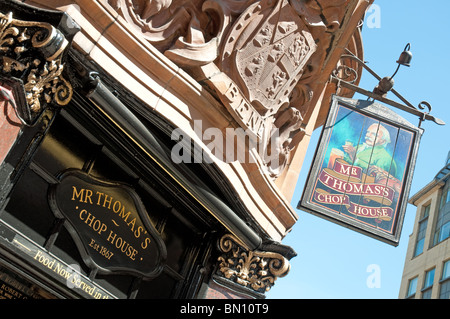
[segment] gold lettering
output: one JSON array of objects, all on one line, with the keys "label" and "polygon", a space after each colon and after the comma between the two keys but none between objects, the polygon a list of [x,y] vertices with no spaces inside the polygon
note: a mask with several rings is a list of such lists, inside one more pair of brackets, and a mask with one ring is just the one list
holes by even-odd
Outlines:
[{"label": "gold lettering", "polygon": [[[12,299],[11,297],[21,298],[23,295],[19,292],[13,288],[10,287],[3,284],[2,285],[0,288],[0,294],[3,292],[5,292],[5,296],[11,299]],[[24,299],[26,299],[25,297]]]},{"label": "gold lettering", "polygon": [[129,243],[112,231],[110,231],[110,233],[107,239],[112,245],[118,249],[128,257],[132,260],[135,260],[135,256],[137,255],[138,251],[132,247]]},{"label": "gold lettering", "polygon": [[134,231],[135,221],[136,223],[136,218],[132,218],[134,219],[127,223],[127,224],[131,229],[131,231]]},{"label": "gold lettering", "polygon": [[91,227],[92,227],[92,223],[95,218],[94,216],[89,213],[88,214],[88,215],[86,219],[85,218],[85,223],[89,225]]},{"label": "gold lettering", "polygon": [[91,197],[93,193],[92,190],[86,189],[82,189],[79,191],[76,190],[78,189],[74,186],[72,186],[73,189],[72,200],[78,199],[81,202],[87,203],[88,199],[90,204],[93,204]]},{"label": "gold lettering", "polygon": [[120,213],[119,214],[120,217],[126,222],[130,214],[129,210],[125,215],[125,207],[122,207],[122,209]]},{"label": "gold lettering", "polygon": [[116,239],[117,234],[116,234],[112,231],[110,231],[110,233],[107,238],[107,242],[108,241],[112,243],[114,243],[115,237]]},{"label": "gold lettering", "polygon": [[[79,274],[78,274],[71,269],[70,270],[64,265],[58,262],[53,258],[38,250],[34,258],[36,260],[43,265],[47,267],[55,273],[61,277],[69,283],[73,284],[72,288],[78,288],[97,299],[103,298],[104,299],[109,299],[109,296],[99,291],[95,285],[92,285],[82,279]],[[0,286],[0,294],[2,289],[8,286]],[[12,294],[12,290],[8,292]]]},{"label": "gold lettering", "polygon": [[113,209],[114,213],[119,213],[120,209],[121,209],[122,205],[120,201],[115,201],[115,203],[113,205]]},{"label": "gold lettering", "polygon": [[148,245],[149,243],[150,245],[151,240],[148,236],[141,244],[141,246],[143,249],[147,249]]},{"label": "gold lettering", "polygon": [[34,258],[36,260],[44,266],[50,269],[52,269],[55,263],[55,259],[51,260],[50,257],[48,257],[42,254],[43,253],[39,250],[38,249],[37,253]]},{"label": "gold lettering", "polygon": [[66,267],[65,267],[59,263],[58,262],[54,270],[58,275],[67,280],[72,274],[71,272],[67,271]]},{"label": "gold lettering", "polygon": [[97,203],[98,206],[102,205],[100,203],[101,199],[104,194],[104,193],[97,191],[96,193],[98,198]]},{"label": "gold lettering", "polygon": [[[91,204],[108,209],[118,215],[128,227],[135,238],[140,238],[143,234],[147,234],[146,229],[135,216],[135,212],[127,210],[124,204],[119,200],[114,200],[114,197],[103,192],[97,191],[95,193],[91,190],[86,188],[78,188],[72,185],[72,201],[77,201]],[[107,232],[108,226],[100,219],[85,209],[81,209],[79,213],[79,219],[82,221],[94,231],[100,235],[105,234],[107,241],[133,261],[138,253],[138,251],[132,245],[123,238],[119,236],[113,231]],[[105,247],[101,246],[92,239],[91,240],[90,247],[109,260],[114,254]],[[140,244],[141,249],[147,249],[152,240],[146,235]],[[35,259],[40,258],[38,255]],[[92,198],[94,194],[95,198]]]},{"label": "gold lettering", "polygon": [[106,203],[108,203],[108,208],[109,210],[112,202],[113,197],[112,199],[112,197],[105,194],[104,203],[103,202],[103,207],[106,207]]},{"label": "gold lettering", "polygon": [[79,216],[80,220],[84,220],[83,215],[88,213],[87,212],[84,208],[82,211],[81,209]]},{"label": "gold lettering", "polygon": [[137,238],[139,238],[141,234],[141,232],[143,229],[143,227],[142,226],[138,226],[137,230],[135,231],[134,232],[134,236]]},{"label": "gold lettering", "polygon": [[82,201],[84,189],[83,189],[79,192],[77,192],[77,190],[75,186],[71,186],[73,187],[73,192],[72,201],[74,201],[76,196],[77,199],[80,198],[79,201]]},{"label": "gold lettering", "polygon": [[[80,220],[84,221],[86,225],[87,225],[100,235],[105,231],[107,230],[107,226],[93,215],[83,209],[82,211],[81,209],[79,216]],[[83,217],[86,215],[87,213],[87,217]]]}]

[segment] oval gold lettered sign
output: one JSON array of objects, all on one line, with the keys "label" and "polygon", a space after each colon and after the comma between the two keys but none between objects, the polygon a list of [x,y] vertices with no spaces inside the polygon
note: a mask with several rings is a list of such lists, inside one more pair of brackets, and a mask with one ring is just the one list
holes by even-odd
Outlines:
[{"label": "oval gold lettered sign", "polygon": [[145,208],[136,192],[131,188],[123,184],[98,179],[78,170],[68,170],[60,176],[60,183],[51,187],[49,193],[50,204],[56,216],[65,219],[65,225],[73,238],[87,266],[102,273],[129,273],[148,278],[152,278],[160,274],[166,258],[166,248],[159,234],[150,222]]}]

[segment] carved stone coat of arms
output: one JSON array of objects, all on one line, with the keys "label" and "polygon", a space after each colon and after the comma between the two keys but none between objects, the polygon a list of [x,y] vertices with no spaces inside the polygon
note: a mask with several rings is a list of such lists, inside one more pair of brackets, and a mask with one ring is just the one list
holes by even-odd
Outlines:
[{"label": "carved stone coat of arms", "polygon": [[294,87],[303,73],[304,67],[316,48],[313,37],[303,22],[287,1],[278,1],[274,6],[274,1],[267,0],[255,3],[248,8],[241,16],[230,33],[224,48],[223,69],[233,80],[240,84],[244,94],[260,114],[265,117],[275,114],[283,104],[289,103],[289,98]]}]

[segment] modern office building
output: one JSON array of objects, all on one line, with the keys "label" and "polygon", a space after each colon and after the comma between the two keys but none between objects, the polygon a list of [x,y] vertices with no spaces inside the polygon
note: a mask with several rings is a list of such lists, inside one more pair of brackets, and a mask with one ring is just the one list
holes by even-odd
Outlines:
[{"label": "modern office building", "polygon": [[450,152],[449,153],[445,165],[436,175],[431,182],[410,198],[409,202],[417,207],[417,211],[413,231],[410,236],[400,289],[399,298],[432,299],[450,299],[450,293],[450,173]]}]

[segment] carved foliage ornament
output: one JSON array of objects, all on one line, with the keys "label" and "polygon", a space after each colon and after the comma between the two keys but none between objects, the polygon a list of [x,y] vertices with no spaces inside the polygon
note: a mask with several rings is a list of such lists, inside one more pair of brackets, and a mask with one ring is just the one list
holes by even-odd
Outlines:
[{"label": "carved foliage ornament", "polygon": [[108,0],[111,6],[118,12],[132,25],[138,29],[149,42],[175,62],[184,66],[191,65],[199,66],[212,62],[217,56],[218,40],[227,15],[224,11],[227,7],[213,0]]},{"label": "carved foliage ornament", "polygon": [[42,110],[45,104],[53,102],[61,106],[66,105],[71,99],[73,91],[71,85],[62,75],[64,65],[61,60],[63,52],[67,46],[68,42],[61,32],[48,23],[42,22],[34,22],[17,20],[12,17],[12,13],[4,14],[0,13],[0,71],[4,76],[16,78],[22,80],[25,93],[26,101],[32,117]]},{"label": "carved foliage ornament", "polygon": [[259,293],[264,293],[270,290],[277,278],[287,275],[290,269],[290,264],[288,260],[280,254],[272,252],[254,251],[248,251],[241,246],[236,238],[230,235],[224,235],[219,242],[219,248],[224,254],[218,258],[219,263],[218,273],[226,278],[234,281],[242,286],[250,288]]}]

